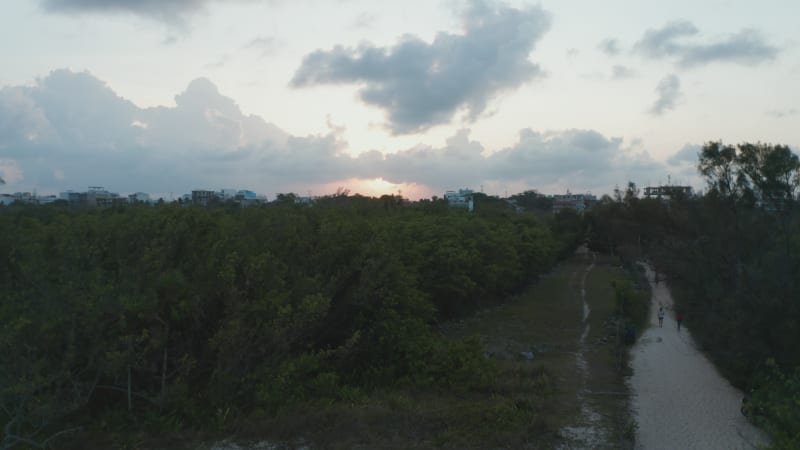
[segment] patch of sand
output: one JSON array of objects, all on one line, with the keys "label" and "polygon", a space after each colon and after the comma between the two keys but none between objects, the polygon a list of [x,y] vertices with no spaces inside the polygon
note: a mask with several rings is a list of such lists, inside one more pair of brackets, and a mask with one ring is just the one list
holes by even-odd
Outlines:
[{"label": "patch of sand", "polygon": [[[687,317],[679,333],[672,308],[672,299],[665,281],[655,285],[654,273],[648,265],[644,265],[652,289],[651,326],[646,330],[632,350],[632,362],[633,374],[630,381],[634,417],[637,423],[636,449],[750,449],[767,442],[765,435],[751,424],[740,414],[740,404],[743,394],[722,377],[706,357],[696,347],[686,324],[691,322],[691,318]],[[659,305],[663,305],[667,311],[662,329],[658,327],[657,313]]]}]

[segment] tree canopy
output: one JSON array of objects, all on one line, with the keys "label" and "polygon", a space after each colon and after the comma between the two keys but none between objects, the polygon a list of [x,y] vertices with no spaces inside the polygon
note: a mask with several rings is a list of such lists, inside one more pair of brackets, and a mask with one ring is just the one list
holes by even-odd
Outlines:
[{"label": "tree canopy", "polygon": [[202,427],[220,411],[240,413],[255,409],[275,413],[300,401],[344,401],[385,386],[469,386],[489,373],[490,363],[477,343],[444,341],[435,331],[436,323],[497,303],[549,270],[561,254],[568,254],[581,238],[580,221],[573,218],[549,223],[499,207],[477,208],[474,213],[440,206],[436,201],[411,206],[393,197],[374,199],[343,194],[318,200],[313,207],[295,204],[289,194],[273,204],[251,208],[205,207],[176,204],[115,206],[107,209],[71,209],[57,204],[38,208],[8,207],[0,212],[0,364],[0,403],[7,446],[84,424],[90,417],[113,417],[115,412]]}]

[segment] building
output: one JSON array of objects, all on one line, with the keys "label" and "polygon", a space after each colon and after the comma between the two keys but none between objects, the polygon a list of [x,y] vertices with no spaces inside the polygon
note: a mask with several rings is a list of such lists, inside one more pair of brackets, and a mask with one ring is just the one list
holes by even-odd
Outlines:
[{"label": "building", "polygon": [[13,195],[7,194],[0,194],[0,205],[10,205],[16,201],[16,200]]},{"label": "building", "polygon": [[86,204],[90,206],[108,207],[116,203],[122,202],[118,193],[110,192],[99,186],[90,186],[88,191],[86,193]]},{"label": "building", "polygon": [[69,190],[70,191],[61,192],[59,195],[59,199],[66,201],[72,206],[79,206],[87,204],[87,193],[83,192],[76,192]]},{"label": "building", "polygon": [[563,195],[553,195],[553,212],[555,214],[564,209],[572,209],[581,214],[592,207],[597,201],[595,196],[591,194],[572,194],[568,192]]},{"label": "building", "polygon": [[36,199],[37,203],[41,205],[48,204],[55,202],[58,198],[57,196],[53,195],[46,195],[42,196],[37,196]]},{"label": "building", "polygon": [[218,194],[219,198],[223,201],[232,201],[236,199],[237,194],[237,190],[233,189],[221,189]]},{"label": "building", "polygon": [[234,200],[242,206],[249,206],[254,204],[267,203],[267,196],[257,195],[255,192],[247,190],[240,190],[235,194]]},{"label": "building", "polygon": [[474,191],[470,189],[460,189],[457,191],[445,191],[444,198],[447,202],[449,206],[455,207],[466,208],[470,211],[472,211],[474,207],[473,195]]},{"label": "building", "polygon": [[208,205],[212,200],[218,199],[218,195],[215,191],[207,190],[192,190],[191,197],[192,203],[202,205]]},{"label": "building", "polygon": [[689,186],[683,186],[665,185],[667,186],[645,187],[644,190],[644,196],[647,198],[660,198],[665,200],[669,200],[676,197],[687,197],[691,195],[693,189]]},{"label": "building", "polygon": [[17,192],[13,194],[14,201],[16,202],[28,204],[35,204],[37,203],[36,199],[36,195],[30,192]]},{"label": "building", "polygon": [[133,204],[142,203],[150,203],[150,197],[148,193],[140,192],[136,192],[136,193],[128,195],[128,199],[129,203]]}]

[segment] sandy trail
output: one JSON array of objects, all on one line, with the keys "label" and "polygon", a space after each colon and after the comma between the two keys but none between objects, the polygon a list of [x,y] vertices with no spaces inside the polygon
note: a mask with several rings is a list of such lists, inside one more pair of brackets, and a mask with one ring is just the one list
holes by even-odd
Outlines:
[{"label": "sandy trail", "polygon": [[[636,436],[636,449],[751,449],[766,442],[764,434],[748,422],[739,411],[742,393],[728,383],[717,371],[707,358],[697,350],[689,331],[685,326],[678,332],[672,309],[672,299],[665,282],[655,284],[653,270],[645,265],[652,291],[651,326],[645,331],[632,351],[633,376],[629,379],[633,395],[632,401],[634,417],[638,425]],[[657,313],[660,303],[667,312],[662,329],[658,327]]]}]

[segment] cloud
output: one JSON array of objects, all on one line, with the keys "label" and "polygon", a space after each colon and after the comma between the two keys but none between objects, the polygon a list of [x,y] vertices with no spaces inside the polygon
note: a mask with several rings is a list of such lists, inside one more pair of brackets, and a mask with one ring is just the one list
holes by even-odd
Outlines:
[{"label": "cloud", "polygon": [[799,109],[793,108],[787,109],[779,109],[767,111],[765,114],[770,117],[776,118],[780,118],[796,116],[800,113]]},{"label": "cloud", "polygon": [[274,55],[277,50],[283,45],[277,38],[271,36],[263,37],[264,36],[255,38],[244,45],[244,49],[249,49],[257,51],[262,58]]},{"label": "cloud", "polygon": [[0,185],[5,185],[12,186],[24,179],[23,173],[18,164],[15,160],[0,158]]},{"label": "cloud", "polygon": [[494,151],[470,138],[468,129],[459,130],[440,147],[420,145],[390,153],[374,150],[353,156],[344,137],[344,129],[331,124],[327,133],[295,137],[257,116],[243,114],[237,104],[206,78],[195,79],[175,99],[175,106],[141,108],[118,96],[109,86],[88,73],[58,70],[30,85],[0,89],[0,137],[3,159],[0,163],[0,175],[21,190],[51,192],[97,185],[121,192],[184,193],[197,188],[249,188],[265,194],[350,180],[382,178],[389,182],[421,185],[433,192],[479,184],[533,187],[551,192],[572,188],[608,192],[612,186],[631,180],[640,182],[665,176],[665,164],[653,160],[636,141],[626,146],[621,138],[608,137],[594,130],[521,131],[515,145]]},{"label": "cloud", "polygon": [[654,160],[645,152],[633,152],[623,146],[623,139],[606,137],[596,131],[575,129],[541,132],[530,129],[522,129],[517,144],[486,155],[486,150],[480,143],[469,139],[469,130],[458,131],[442,148],[418,147],[385,156],[381,164],[373,165],[382,169],[380,174],[385,180],[395,183],[419,183],[445,190],[460,186],[477,186],[482,183],[499,184],[511,184],[563,191],[567,187],[606,192],[615,184],[630,180],[642,181],[662,176],[666,173],[664,164]]},{"label": "cloud", "polygon": [[647,30],[641,40],[634,45],[634,50],[650,58],[660,58],[680,54],[687,46],[675,41],[688,36],[694,36],[700,32],[690,21],[681,20],[671,22],[659,29],[651,29]]},{"label": "cloud", "polygon": [[688,164],[696,165],[698,160],[698,156],[702,149],[702,146],[697,144],[686,144],[682,149],[677,152],[667,160],[668,165],[677,166]]},{"label": "cloud", "polygon": [[670,74],[659,81],[656,91],[658,93],[658,97],[650,109],[650,113],[657,116],[660,116],[673,109],[674,109],[682,95],[680,88],[680,78],[673,74]]},{"label": "cloud", "polygon": [[131,14],[172,24],[180,25],[185,23],[189,17],[203,10],[211,3],[219,3],[244,2],[253,0],[39,0],[45,11],[70,14],[83,13],[117,14],[124,13]]},{"label": "cloud", "polygon": [[349,28],[362,30],[372,28],[376,24],[378,20],[378,16],[376,14],[368,12],[363,12],[353,19],[349,27]]},{"label": "cloud", "polygon": [[218,69],[224,67],[227,63],[231,61],[231,56],[228,54],[223,54],[220,58],[215,61],[206,64],[203,66],[207,69]]},{"label": "cloud", "polygon": [[779,53],[779,49],[764,42],[763,38],[758,31],[751,29],[745,29],[731,36],[726,41],[703,45],[696,45],[686,49],[679,60],[679,64],[684,67],[691,67],[704,65],[713,62],[730,62],[745,65],[754,65],[775,59]]},{"label": "cloud", "polygon": [[637,74],[634,70],[622,65],[614,65],[612,68],[612,78],[616,80],[620,80],[634,77]]},{"label": "cloud", "polygon": [[610,56],[614,56],[619,54],[620,50],[619,43],[617,39],[607,38],[602,41],[598,46],[599,49],[605,53]]},{"label": "cloud", "polygon": [[470,120],[476,119],[485,109],[489,101],[502,92],[514,89],[529,81],[544,76],[542,69],[528,59],[536,44],[550,27],[550,15],[539,7],[518,9],[475,1],[462,17],[464,26],[463,34],[438,33],[431,44],[411,35],[403,36],[398,43],[390,47],[379,47],[363,44],[356,48],[335,47],[330,51],[318,50],[306,55],[290,83],[296,88],[322,84],[359,84],[359,96],[364,103],[386,110],[389,128],[396,134],[419,132],[436,125],[450,122],[458,112],[465,111]]},{"label": "cloud", "polygon": [[680,20],[668,23],[660,29],[649,29],[635,45],[634,50],[646,57],[655,59],[674,58],[678,66],[686,68],[701,66],[717,62],[726,62],[747,65],[755,65],[775,59],[781,49],[767,43],[762,35],[758,30],[746,28],[719,41],[710,43],[688,42],[687,39],[699,35],[699,29],[689,21]]},{"label": "cloud", "polygon": [[87,72],[79,73],[58,69],[31,86],[7,87],[0,90],[0,141],[4,158],[15,160],[33,187],[50,190],[99,184],[125,191],[146,190],[153,192],[168,192],[237,181],[242,172],[241,184],[259,183],[260,174],[248,167],[262,163],[266,154],[288,151],[289,134],[258,117],[244,115],[234,101],[220,94],[210,81],[203,79],[194,80],[184,92],[176,96],[174,107],[141,108],[118,96],[104,83]]}]

